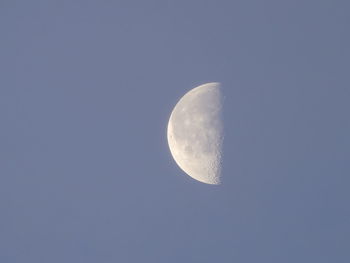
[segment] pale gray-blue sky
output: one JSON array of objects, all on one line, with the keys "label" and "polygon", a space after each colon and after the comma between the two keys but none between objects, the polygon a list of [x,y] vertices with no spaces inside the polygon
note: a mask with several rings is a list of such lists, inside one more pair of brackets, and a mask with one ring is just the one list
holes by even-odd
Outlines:
[{"label": "pale gray-blue sky", "polygon": [[[8,263],[117,262],[288,262],[348,263],[350,259],[350,194],[349,190],[350,158],[350,88],[349,70],[350,66],[349,3],[345,1],[242,1],[25,1],[5,0],[0,3],[0,212],[0,262]],[[218,80],[224,86],[225,102],[225,130],[224,183],[219,187],[202,184],[183,174],[170,155],[166,140],[166,125],[173,106],[184,93],[197,85]]]}]

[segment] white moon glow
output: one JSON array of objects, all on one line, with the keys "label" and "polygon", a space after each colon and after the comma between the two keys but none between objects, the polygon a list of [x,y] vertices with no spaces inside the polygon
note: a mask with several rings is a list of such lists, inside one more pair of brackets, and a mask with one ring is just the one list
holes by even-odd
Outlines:
[{"label": "white moon glow", "polygon": [[176,105],[171,114],[168,124],[167,135],[169,147],[173,157],[181,169],[191,177],[201,182],[209,184],[221,184],[221,164],[223,137],[222,106],[222,97],[219,83],[207,83],[191,90],[182,97]]}]

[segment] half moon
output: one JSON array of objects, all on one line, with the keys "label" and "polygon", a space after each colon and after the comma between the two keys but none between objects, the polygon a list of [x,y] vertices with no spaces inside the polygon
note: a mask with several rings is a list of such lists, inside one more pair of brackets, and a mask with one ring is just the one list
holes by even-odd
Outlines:
[{"label": "half moon", "polygon": [[204,183],[217,185],[221,183],[221,166],[223,138],[222,101],[221,89],[219,83],[207,83],[191,90],[182,97],[173,109],[168,123],[167,134],[168,143],[172,156],[178,165],[186,174],[199,181]]}]

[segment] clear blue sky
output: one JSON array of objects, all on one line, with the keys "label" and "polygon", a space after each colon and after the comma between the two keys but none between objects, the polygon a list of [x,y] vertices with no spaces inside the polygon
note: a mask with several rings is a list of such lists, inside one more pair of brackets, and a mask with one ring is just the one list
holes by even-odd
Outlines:
[{"label": "clear blue sky", "polygon": [[[294,1],[251,0],[221,1],[71,1],[33,0],[29,1],[1,0],[0,8],[0,263],[116,263],[143,262],[188,263],[224,262],[309,263],[350,263],[350,119],[350,66],[349,1],[298,0]],[[222,82],[225,98],[225,134],[223,184],[219,186],[204,185],[188,177],[177,167],[170,154],[166,139],[166,125],[173,106],[184,93],[200,84],[216,81]]]}]

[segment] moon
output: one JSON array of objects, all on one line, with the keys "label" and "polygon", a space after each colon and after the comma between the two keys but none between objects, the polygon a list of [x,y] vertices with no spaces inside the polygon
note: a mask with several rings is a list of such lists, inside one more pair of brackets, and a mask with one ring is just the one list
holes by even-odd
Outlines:
[{"label": "moon", "polygon": [[174,108],[170,116],[167,129],[167,138],[170,151],[177,165],[188,175],[194,179],[207,184],[217,185],[221,183],[223,132],[222,110],[223,106],[222,95],[220,83],[213,82],[201,85],[191,90],[180,99]]}]

